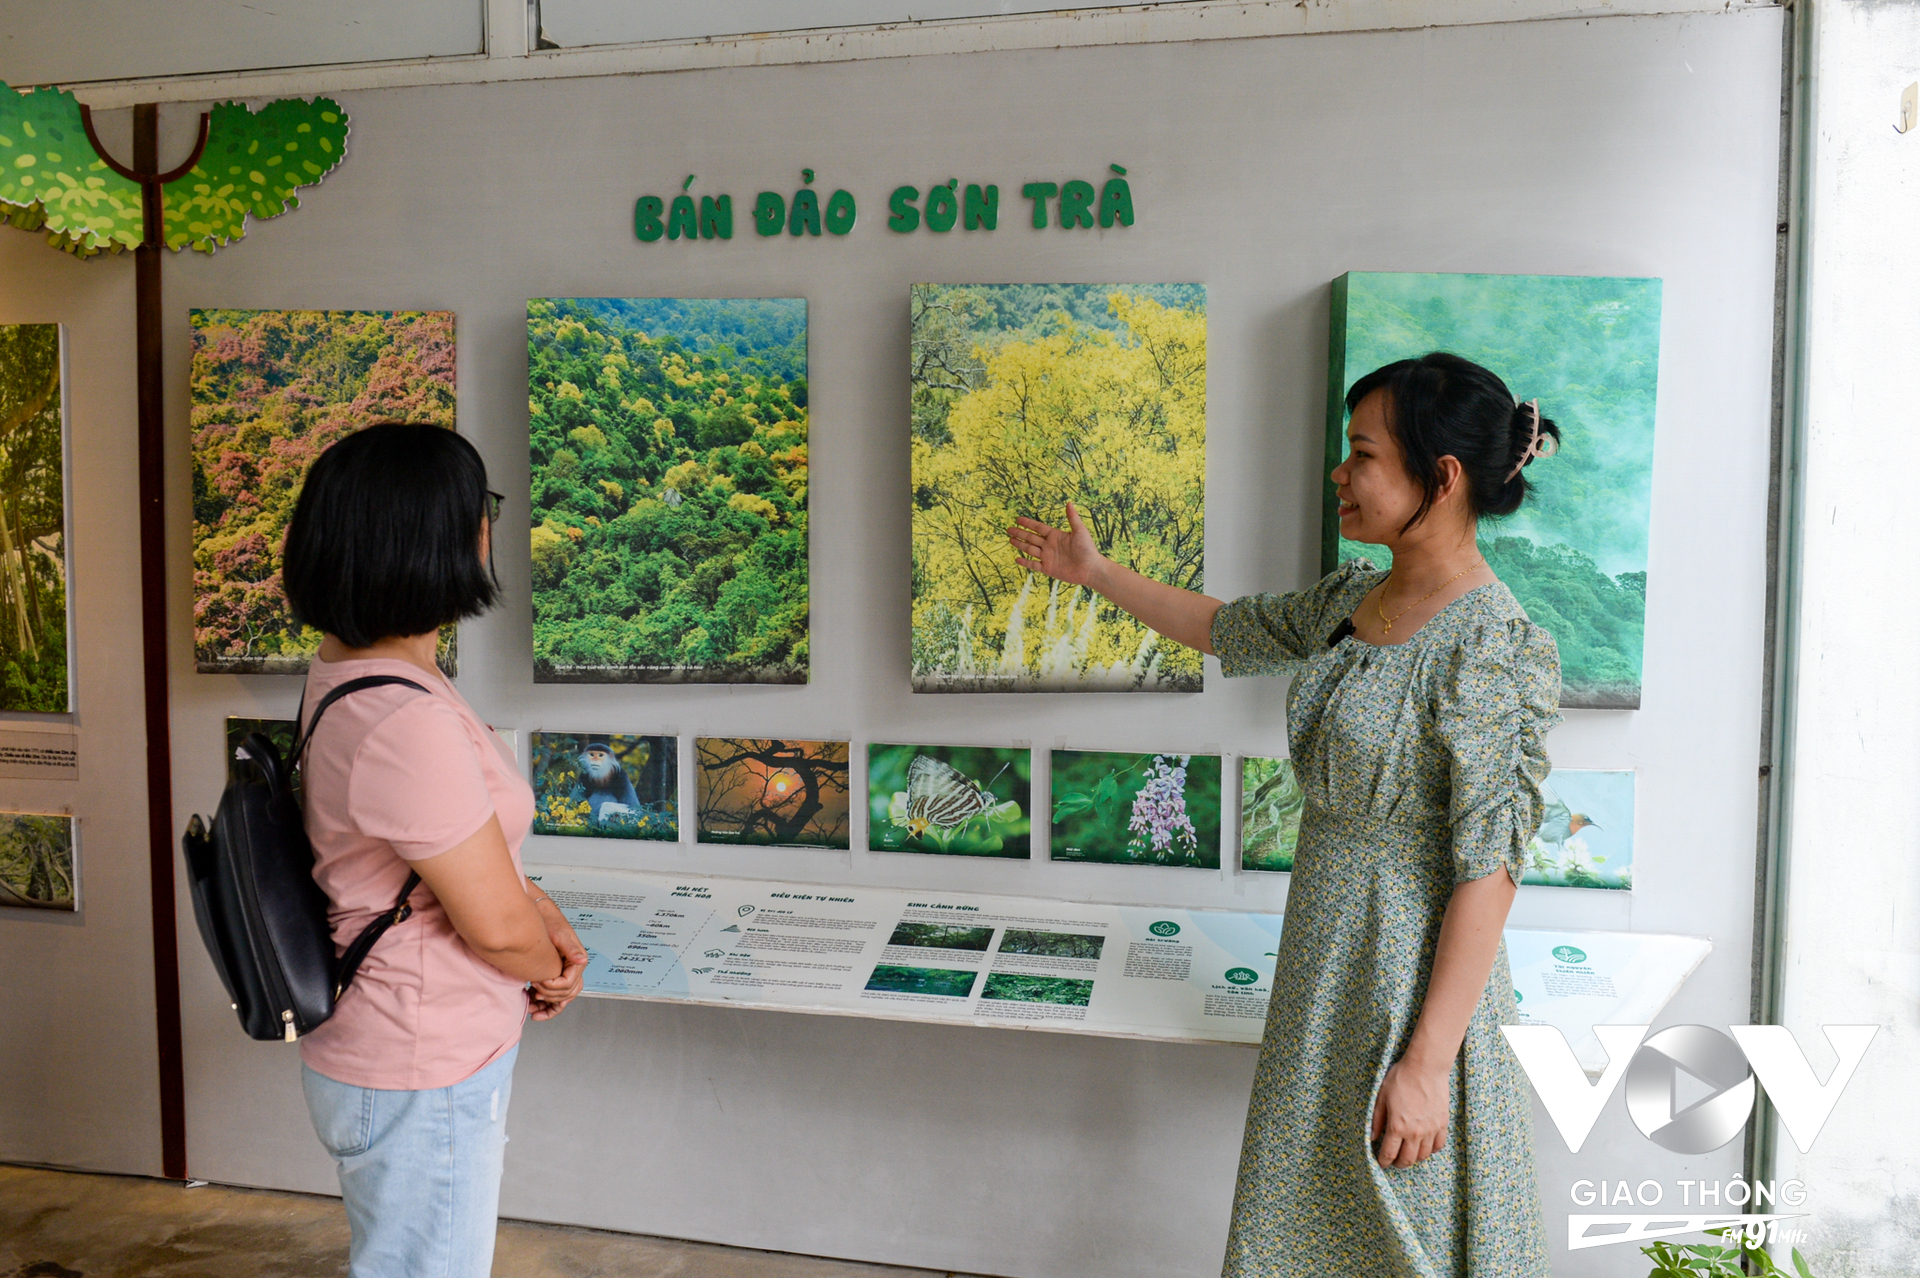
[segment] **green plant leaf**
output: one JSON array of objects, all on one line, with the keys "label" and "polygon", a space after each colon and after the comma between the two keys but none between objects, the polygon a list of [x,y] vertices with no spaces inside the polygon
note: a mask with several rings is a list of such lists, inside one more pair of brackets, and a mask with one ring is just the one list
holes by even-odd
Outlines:
[{"label": "green plant leaf", "polygon": [[144,235],[141,194],[137,184],[112,172],[87,139],[78,101],[71,92],[47,87],[19,93],[0,83],[0,211],[12,225],[26,230],[46,229],[50,243],[83,257],[137,247]]},{"label": "green plant leaf", "polygon": [[195,168],[164,187],[164,240],[170,249],[190,248],[209,253],[244,236],[247,215],[268,219],[298,206],[296,189],[319,182],[343,159],[349,124],[345,111],[333,99],[318,97],[312,100],[280,99],[255,112],[236,102],[221,103],[211,109],[208,143]]},{"label": "green plant leaf", "polygon": [[1791,1248],[1791,1257],[1794,1268],[1800,1278],[1814,1278],[1805,1260],[1799,1251]]},{"label": "green plant leaf", "polygon": [[1084,792],[1072,791],[1062,796],[1055,804],[1053,818],[1056,821],[1091,810],[1094,806],[1094,800]]}]

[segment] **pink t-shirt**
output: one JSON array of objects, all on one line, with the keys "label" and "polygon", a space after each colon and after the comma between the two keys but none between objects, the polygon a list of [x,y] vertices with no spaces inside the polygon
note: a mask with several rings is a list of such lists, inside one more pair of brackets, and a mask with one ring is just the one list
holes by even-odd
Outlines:
[{"label": "pink t-shirt", "polygon": [[[429,695],[395,684],[357,691],[334,702],[322,719],[303,763],[305,825],[315,852],[314,878],[327,895],[336,950],[343,951],[375,915],[392,907],[409,873],[408,861],[430,858],[463,842],[497,814],[516,868],[534,813],[534,797],[507,747],[447,681],[397,658],[326,662],[313,659],[303,702],[309,713],[331,688],[364,675],[400,675],[431,690]],[[413,915],[390,929],[374,946],[330,1019],[300,1041],[303,1062],[339,1082],[376,1089],[422,1090],[449,1086],[470,1076],[518,1042],[527,1006],[524,982],[491,966],[466,946],[430,889],[422,884],[412,892]]]}]

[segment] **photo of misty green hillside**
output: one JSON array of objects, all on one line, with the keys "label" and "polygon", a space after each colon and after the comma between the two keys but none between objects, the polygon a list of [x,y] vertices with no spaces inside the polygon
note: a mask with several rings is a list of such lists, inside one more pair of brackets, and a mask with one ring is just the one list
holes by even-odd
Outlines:
[{"label": "photo of misty green hillside", "polygon": [[[1629,278],[1353,272],[1334,281],[1329,372],[1327,471],[1345,456],[1344,392],[1356,379],[1385,364],[1440,349],[1482,364],[1502,378],[1521,402],[1534,399],[1563,432],[1560,453],[1526,468],[1534,490],[1521,510],[1507,519],[1481,521],[1481,553],[1534,621],[1556,639],[1562,667],[1563,707],[1637,709],[1640,695],[1661,306],[1661,281]],[[1323,572],[1356,557],[1386,569],[1391,557],[1385,548],[1340,539],[1330,483],[1323,518]]]},{"label": "photo of misty green hillside", "polygon": [[529,301],[528,323],[534,674],[535,683],[806,683],[809,669],[808,433],[805,299],[578,298]]}]

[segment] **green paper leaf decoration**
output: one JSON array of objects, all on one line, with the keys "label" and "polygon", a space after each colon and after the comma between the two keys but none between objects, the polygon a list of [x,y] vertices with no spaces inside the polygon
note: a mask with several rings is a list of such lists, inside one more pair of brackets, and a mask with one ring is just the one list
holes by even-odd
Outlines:
[{"label": "green paper leaf decoration", "polygon": [[93,149],[85,133],[78,101],[71,92],[48,88],[19,92],[0,82],[0,216],[22,230],[46,229],[49,243],[82,257],[139,246],[144,233],[139,185],[113,172]]},{"label": "green paper leaf decoration", "polygon": [[349,124],[346,113],[335,100],[319,97],[312,100],[280,99],[255,112],[232,101],[211,108],[208,142],[198,164],[184,176],[165,185],[163,233],[167,248],[208,252],[244,237],[247,217],[271,218],[298,206],[297,188],[318,183],[344,156]]}]

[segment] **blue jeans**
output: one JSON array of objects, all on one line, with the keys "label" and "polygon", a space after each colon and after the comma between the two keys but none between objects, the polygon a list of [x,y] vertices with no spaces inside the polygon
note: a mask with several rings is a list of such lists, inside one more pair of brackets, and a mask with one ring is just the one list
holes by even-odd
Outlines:
[{"label": "blue jeans", "polygon": [[317,1135],[334,1159],[351,1230],[350,1278],[489,1278],[495,1242],[498,1198],[516,1046],[462,1082],[440,1089],[414,1091],[369,1089],[339,1082],[303,1066],[303,1087]]}]

